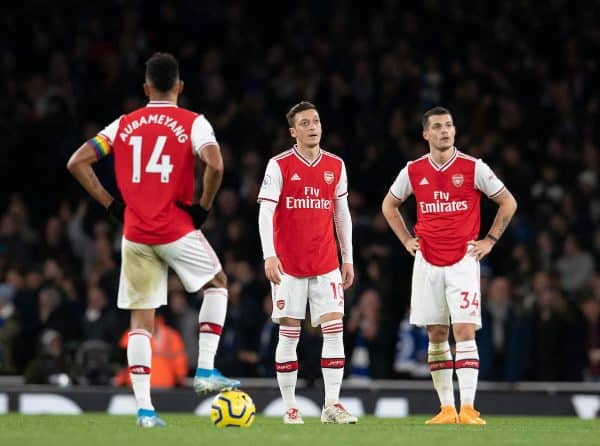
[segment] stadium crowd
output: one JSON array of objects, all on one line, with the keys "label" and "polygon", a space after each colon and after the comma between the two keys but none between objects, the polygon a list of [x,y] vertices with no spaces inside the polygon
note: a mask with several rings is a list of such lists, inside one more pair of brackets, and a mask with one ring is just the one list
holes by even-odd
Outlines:
[{"label": "stadium crowd", "polygon": [[[119,369],[127,364],[120,341],[128,326],[127,313],[116,309],[121,231],[70,177],[64,167],[72,151],[119,115],[146,104],[142,89],[144,60],[157,49],[178,56],[185,89],[180,105],[204,113],[213,125],[223,152],[226,170],[222,189],[203,231],[219,255],[229,279],[229,309],[216,365],[230,376],[274,376],[274,349],[277,331],[270,319],[271,297],[264,275],[257,225],[257,193],[268,158],[292,145],[284,115],[290,106],[304,98],[315,102],[324,127],[323,147],[345,158],[349,177],[357,282],[346,294],[346,339],[349,376],[377,378],[413,378],[427,375],[425,333],[406,324],[413,261],[388,228],[379,205],[402,165],[428,151],[421,137],[420,115],[438,103],[453,111],[459,149],[485,160],[515,195],[520,209],[506,233],[482,265],[483,329],[479,331],[480,379],[498,381],[542,380],[559,381],[600,380],[600,178],[600,107],[598,10],[558,0],[539,8],[532,2],[478,2],[429,0],[410,5],[400,1],[271,3],[268,16],[251,2],[167,1],[149,7],[144,1],[44,2],[25,0],[11,4],[1,17],[0,74],[0,173],[0,374],[24,374],[27,383],[51,382],[62,373],[77,383],[126,383]],[[178,385],[195,367],[197,351],[197,313],[201,296],[187,295],[175,275],[169,281],[169,305],[162,310],[153,350],[162,363],[162,386]],[[299,349],[300,378],[319,379],[320,332],[305,325]],[[96,164],[98,175],[113,193],[117,193],[110,157]],[[492,202],[482,199],[482,232],[488,228],[496,211]],[[407,205],[406,219],[414,222],[414,206]]]}]

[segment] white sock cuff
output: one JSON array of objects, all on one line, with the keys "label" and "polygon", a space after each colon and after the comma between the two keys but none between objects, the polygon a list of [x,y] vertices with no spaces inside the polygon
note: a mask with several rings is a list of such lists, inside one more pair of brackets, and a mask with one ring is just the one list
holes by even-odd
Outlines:
[{"label": "white sock cuff", "polygon": [[469,340],[467,341],[461,341],[456,343],[456,360],[467,358],[472,359],[477,359],[479,358],[477,345],[475,340]]},{"label": "white sock cuff", "polygon": [[140,335],[145,336],[150,339],[152,338],[152,334],[148,331],[144,329],[134,329],[129,331],[128,336],[131,337],[136,335]]},{"label": "white sock cuff", "polygon": [[227,289],[223,288],[210,288],[205,290],[202,305],[199,314],[199,323],[201,324],[206,322],[218,325],[218,326],[223,327],[226,317],[228,296]]},{"label": "white sock cuff", "polygon": [[301,331],[301,327],[299,326],[286,326],[280,325],[279,328],[279,334],[280,338],[282,337],[294,339],[298,339],[300,336]]},{"label": "white sock cuff", "polygon": [[343,333],[343,322],[340,318],[336,320],[328,321],[321,324],[321,330],[323,335],[336,335],[339,333]]}]

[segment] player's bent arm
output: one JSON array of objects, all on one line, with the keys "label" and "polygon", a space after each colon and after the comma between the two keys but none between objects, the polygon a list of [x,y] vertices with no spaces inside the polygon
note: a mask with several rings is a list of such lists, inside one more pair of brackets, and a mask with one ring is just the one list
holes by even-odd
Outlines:
[{"label": "player's bent arm", "polygon": [[382,203],[382,212],[389,225],[402,244],[406,246],[406,243],[413,237],[407,229],[405,221],[399,211],[399,207],[402,205],[402,200],[398,199],[388,192]]},{"label": "player's bent arm", "polygon": [[210,143],[203,147],[200,156],[206,165],[203,180],[203,186],[202,195],[200,199],[200,206],[207,210],[211,209],[215,197],[221,185],[224,171],[224,167],[220,149],[218,145]]},{"label": "player's bent arm", "polygon": [[95,173],[92,166],[98,159],[96,150],[90,143],[86,142],[76,150],[70,158],[67,164],[67,168],[70,172],[91,196],[107,209],[114,199],[106,189],[102,186]]},{"label": "player's bent arm", "polygon": [[488,233],[487,237],[495,242],[500,238],[508,226],[517,209],[517,201],[508,189],[504,189],[500,194],[492,198],[491,198],[499,207],[492,225]]}]

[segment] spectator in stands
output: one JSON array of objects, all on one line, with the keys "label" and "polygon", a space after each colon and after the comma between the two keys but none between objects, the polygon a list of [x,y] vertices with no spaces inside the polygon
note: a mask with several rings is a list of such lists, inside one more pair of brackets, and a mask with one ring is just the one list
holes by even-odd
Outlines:
[{"label": "spectator in stands", "polygon": [[484,297],[482,308],[482,327],[477,333],[477,340],[479,348],[480,362],[480,380],[517,382],[522,379],[527,361],[527,357],[531,350],[531,328],[529,320],[525,316],[517,301],[518,297],[514,294],[509,281],[506,277],[498,276],[492,280]]},{"label": "spectator in stands", "polygon": [[571,295],[582,290],[595,270],[595,265],[593,257],[587,251],[583,251],[580,247],[580,244],[575,235],[571,234],[565,239],[563,247],[563,255],[556,261],[556,269],[560,276],[561,285],[563,290]]},{"label": "spectator in stands", "polygon": [[8,283],[0,283],[0,375],[5,374],[17,374],[17,363],[15,357],[21,332],[21,324],[19,316],[13,303],[15,293],[15,289]]}]

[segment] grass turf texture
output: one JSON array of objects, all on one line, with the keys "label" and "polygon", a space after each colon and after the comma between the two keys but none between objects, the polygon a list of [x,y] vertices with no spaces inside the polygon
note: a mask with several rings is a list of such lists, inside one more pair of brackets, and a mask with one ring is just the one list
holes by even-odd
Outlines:
[{"label": "grass turf texture", "polygon": [[576,418],[555,417],[485,417],[488,422],[487,426],[424,426],[425,417],[412,417],[397,419],[384,419],[366,416],[360,418],[359,424],[346,426],[322,425],[318,418],[305,418],[305,425],[294,426],[283,425],[280,418],[258,417],[249,429],[229,428],[218,429],[211,424],[209,418],[183,414],[160,414],[170,425],[166,428],[143,429],[135,426],[135,416],[111,416],[104,414],[87,414],[79,416],[37,416],[13,414],[0,415],[0,444],[20,446],[38,445],[85,446],[133,446],[137,445],[150,446],[223,445],[249,446],[288,445],[332,446],[375,445],[415,445],[422,446],[483,445],[487,446],[498,445],[600,445],[600,420],[580,420]]}]

